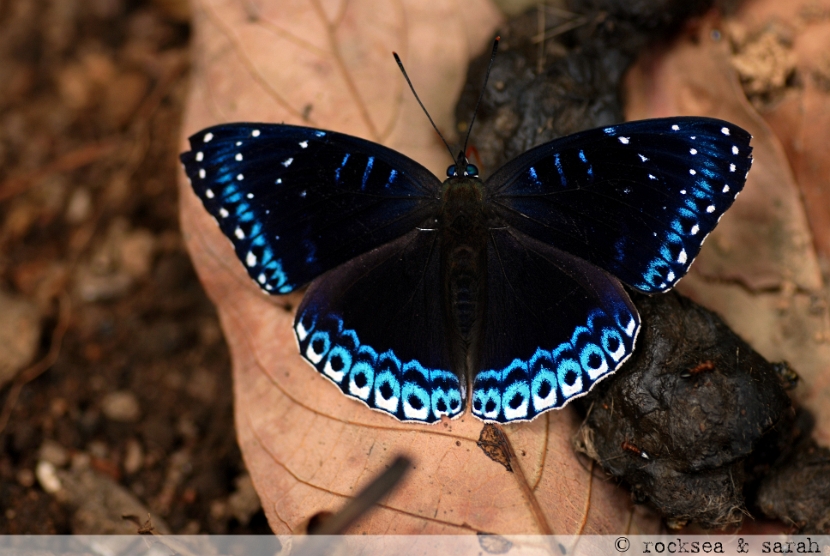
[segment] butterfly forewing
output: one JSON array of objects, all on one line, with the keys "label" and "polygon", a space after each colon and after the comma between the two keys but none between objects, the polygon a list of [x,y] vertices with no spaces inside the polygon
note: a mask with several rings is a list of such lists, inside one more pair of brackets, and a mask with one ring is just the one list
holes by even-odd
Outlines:
[{"label": "butterfly forewing", "polygon": [[389,413],[402,420],[434,422],[444,415],[452,417],[462,413],[464,406],[464,387],[450,369],[446,329],[441,298],[439,236],[436,230],[414,230],[400,238],[356,258],[322,276],[311,285],[298,309],[295,328],[301,355],[345,394],[363,402],[371,408]]},{"label": "butterfly forewing", "polygon": [[709,118],[668,118],[633,122],[587,131],[562,138],[535,148],[508,163],[487,180],[493,206],[506,222],[531,236],[600,266],[634,288],[649,293],[668,290],[686,274],[702,243],[743,188],[751,162],[750,134],[733,124]]},{"label": "butterfly forewing", "polygon": [[217,126],[202,131],[190,138],[191,150],[181,156],[194,190],[230,240],[249,274],[263,289],[271,293],[288,293],[326,271],[372,248],[390,241],[415,228],[437,210],[437,192],[441,182],[426,169],[403,155],[380,145],[347,135],[296,126],[237,123]]}]

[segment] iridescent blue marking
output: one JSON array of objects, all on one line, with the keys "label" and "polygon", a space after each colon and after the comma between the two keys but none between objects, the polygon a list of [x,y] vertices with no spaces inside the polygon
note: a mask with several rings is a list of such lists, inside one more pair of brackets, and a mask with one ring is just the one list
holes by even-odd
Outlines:
[{"label": "iridescent blue marking", "polygon": [[366,185],[373,166],[374,161],[374,157],[370,156],[367,162],[362,179],[361,190],[365,190]]},{"label": "iridescent blue marking", "polygon": [[563,187],[567,187],[567,181],[563,171],[559,152],[554,157],[555,165],[559,174],[561,183]]},{"label": "iridescent blue marking", "polygon": [[529,173],[531,177],[531,178],[537,185],[541,185],[538,178],[535,168],[531,167],[529,169]]},{"label": "iridescent blue marking", "polygon": [[295,321],[295,333],[300,346],[300,352],[322,375],[338,385],[343,393],[359,400],[371,407],[395,415],[398,419],[431,422],[439,420],[442,416],[455,417],[463,411],[464,402],[458,378],[448,370],[426,368],[417,360],[402,362],[391,349],[380,355],[370,346],[361,345],[357,334],[354,330],[344,329],[342,319],[330,316],[321,320],[307,310]]},{"label": "iridescent blue marking", "polygon": [[309,241],[304,241],[304,245],[308,251],[306,258],[306,263],[311,264],[316,261],[316,246],[313,242]]},{"label": "iridescent blue marking", "polygon": [[583,163],[588,164],[588,166],[587,173],[589,177],[593,178],[593,167],[588,162],[586,155],[585,155],[583,150],[579,150],[578,154],[580,159]]},{"label": "iridescent blue marking", "polygon": [[393,169],[390,173],[389,177],[385,185],[385,188],[388,188],[390,184],[393,184],[396,176],[397,175],[397,171]]},{"label": "iridescent blue marking", "polygon": [[604,128],[603,131],[608,135],[612,136],[616,133],[615,132],[614,128],[610,127],[606,128]]},{"label": "iridescent blue marking", "polygon": [[345,154],[340,166],[335,170],[335,180],[339,185],[341,169],[342,170],[344,168],[347,163],[350,156],[349,152]]}]

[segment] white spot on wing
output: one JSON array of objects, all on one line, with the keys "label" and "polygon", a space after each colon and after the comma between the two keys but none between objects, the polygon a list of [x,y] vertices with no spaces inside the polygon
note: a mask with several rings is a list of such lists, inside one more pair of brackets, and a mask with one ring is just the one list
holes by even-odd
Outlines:
[{"label": "white spot on wing", "polygon": [[643,155],[642,154],[638,154],[638,155],[642,161],[643,162],[647,162],[649,159]]},{"label": "white spot on wing", "polygon": [[690,169],[689,172],[690,175],[696,175],[697,172],[693,169]]},{"label": "white spot on wing", "polygon": [[630,138],[628,137],[619,137],[619,142],[626,145],[629,144],[630,140]]},{"label": "white spot on wing", "polygon": [[240,173],[241,174],[238,174],[236,178],[238,181],[242,181],[244,179],[244,175]]},{"label": "white spot on wing", "polygon": [[649,179],[653,180],[657,180],[657,179],[654,175],[650,174],[648,174]]},{"label": "white spot on wing", "polygon": [[220,208],[219,213],[222,218],[226,218],[229,216],[229,212],[224,208]]},{"label": "white spot on wing", "polygon": [[732,154],[737,155],[739,154],[739,150],[737,146],[733,146],[732,149]]},{"label": "white spot on wing", "polygon": [[204,179],[206,175],[206,173],[204,169],[200,169],[198,174],[201,179]]},{"label": "white spot on wing", "polygon": [[239,239],[243,239],[245,238],[245,234],[244,233],[240,227],[237,227],[234,232],[234,235]]},{"label": "white spot on wing", "polygon": [[626,334],[630,337],[632,337],[636,326],[636,322],[632,317],[629,322],[626,326],[624,330]]},{"label": "white spot on wing", "polygon": [[728,128],[727,127],[723,127],[722,129],[721,127],[721,133],[727,136],[731,135],[730,134],[730,132]]},{"label": "white spot on wing", "polygon": [[257,258],[253,253],[249,251],[246,257],[246,264],[250,267],[251,267],[255,266],[257,262]]},{"label": "white spot on wing", "polygon": [[262,273],[258,276],[257,281],[261,284],[265,284],[266,278],[265,274],[263,273]]},{"label": "white spot on wing", "polygon": [[687,255],[685,251],[685,249],[681,249],[681,250],[678,256],[677,262],[681,264],[685,264],[687,260]]},{"label": "white spot on wing", "polygon": [[214,191],[213,193],[212,189],[207,189],[205,193],[206,197],[209,199],[213,199],[215,196]]},{"label": "white spot on wing", "polygon": [[672,125],[671,128],[672,130],[677,131],[679,130],[679,126],[675,124],[676,125]]},{"label": "white spot on wing", "polygon": [[715,207],[714,205],[710,205],[706,208],[706,212],[711,214],[712,213],[715,211]]},{"label": "white spot on wing", "polygon": [[211,141],[214,137],[213,133],[210,132],[206,134],[203,139],[204,143],[207,143]]},{"label": "white spot on wing", "polygon": [[734,164],[730,164],[730,172],[735,172],[736,170],[736,165]]},{"label": "white spot on wing", "polygon": [[699,152],[695,149],[693,148],[689,151],[691,155],[695,155]]},{"label": "white spot on wing", "polygon": [[308,147],[308,141],[301,141],[300,143],[299,141],[299,146],[304,149]]},{"label": "white spot on wing", "polygon": [[253,131],[252,129],[251,136],[254,137],[258,137],[260,134],[260,130],[256,129],[254,129]]},{"label": "white spot on wing", "polygon": [[294,159],[293,158],[289,158],[287,159],[281,163],[286,168],[290,166]]},{"label": "white spot on wing", "polygon": [[722,191],[724,193],[726,193],[730,191],[730,189],[728,185],[724,185],[724,187]]},{"label": "white spot on wing", "polygon": [[237,161],[241,161],[243,160],[243,156],[241,153],[237,153],[235,157],[236,162]]},{"label": "white spot on wing", "polygon": [[699,226],[695,224],[691,229],[691,235],[695,235],[697,234],[699,230]]},{"label": "white spot on wing", "polygon": [[200,152],[197,153],[195,159],[200,162],[203,161],[204,157],[204,153],[200,151]]}]

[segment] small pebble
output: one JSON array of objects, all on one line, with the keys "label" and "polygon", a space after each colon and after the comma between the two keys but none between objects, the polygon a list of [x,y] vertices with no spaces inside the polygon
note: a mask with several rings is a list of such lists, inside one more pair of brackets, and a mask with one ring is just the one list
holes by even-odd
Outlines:
[{"label": "small pebble", "polygon": [[232,515],[243,525],[247,525],[254,514],[261,509],[261,503],[250,476],[246,473],[239,476],[235,479],[236,490],[228,498],[228,507]]},{"label": "small pebble", "polygon": [[122,239],[119,248],[120,262],[120,266],[122,270],[135,279],[146,277],[150,272],[152,265],[156,242],[154,236],[147,230],[139,229],[131,232]]},{"label": "small pebble", "polygon": [[140,416],[140,408],[138,400],[132,392],[126,391],[116,391],[108,394],[101,400],[101,410],[106,417],[111,420],[121,422],[136,422]]},{"label": "small pebble", "polygon": [[126,450],[123,461],[124,472],[129,475],[137,472],[142,468],[144,460],[143,450],[140,443],[134,439],[127,440]]},{"label": "small pebble", "polygon": [[90,216],[92,208],[92,198],[88,189],[80,187],[71,194],[65,214],[66,221],[70,224],[79,224],[85,221]]},{"label": "small pebble", "polygon": [[96,440],[92,440],[87,446],[87,450],[90,455],[94,458],[101,459],[105,459],[109,456],[109,451],[106,443],[102,441]]},{"label": "small pebble", "polygon": [[30,363],[36,353],[41,333],[40,315],[36,306],[24,298],[0,292],[0,387],[13,378],[22,369]]},{"label": "small pebble", "polygon": [[44,441],[39,450],[39,459],[48,462],[56,467],[63,467],[69,462],[69,455],[66,449],[62,445],[55,441],[50,439]]},{"label": "small pebble", "polygon": [[57,475],[55,466],[52,463],[42,460],[37,463],[35,474],[40,485],[46,493],[54,494],[61,490],[62,486],[60,480]]}]

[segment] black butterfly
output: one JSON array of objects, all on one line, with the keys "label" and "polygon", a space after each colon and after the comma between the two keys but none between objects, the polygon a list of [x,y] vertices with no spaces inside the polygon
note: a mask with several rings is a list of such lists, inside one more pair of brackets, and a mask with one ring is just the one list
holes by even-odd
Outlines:
[{"label": "black butterfly", "polygon": [[588,392],[595,383],[620,367],[633,351],[640,325],[639,316],[621,283],[645,293],[666,292],[685,275],[705,239],[742,189],[751,163],[750,134],[729,122],[705,118],[680,117],[632,122],[578,133],[538,146],[506,164],[485,181],[461,153],[443,183],[418,163],[386,147],[344,134],[296,126],[241,123],[218,125],[190,137],[191,151],[180,155],[194,190],[229,239],[252,279],[269,294],[285,294],[311,282],[294,321],[301,355],[346,394],[402,420],[429,422],[462,414],[469,400],[477,418],[501,422],[528,420]]}]

